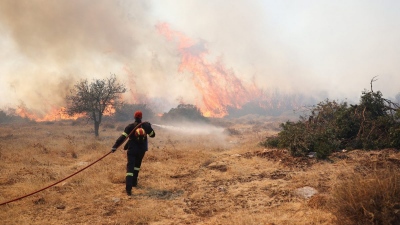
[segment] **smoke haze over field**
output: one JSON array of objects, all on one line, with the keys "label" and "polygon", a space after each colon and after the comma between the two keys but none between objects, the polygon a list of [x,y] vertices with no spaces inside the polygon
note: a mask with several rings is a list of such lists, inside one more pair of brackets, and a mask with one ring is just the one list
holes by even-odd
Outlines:
[{"label": "smoke haze over field", "polygon": [[192,123],[188,122],[186,123],[179,123],[179,126],[166,125],[152,124],[152,125],[166,129],[167,129],[174,132],[178,132],[187,135],[209,135],[211,134],[216,135],[223,136],[224,129],[223,128],[214,126],[209,124],[201,123]]},{"label": "smoke haze over field", "polygon": [[[153,105],[164,111],[182,102],[213,107],[207,98],[214,98],[225,92],[233,92],[224,96],[228,98],[239,92],[242,101],[225,99],[214,103],[235,106],[251,100],[253,92],[298,94],[309,95],[320,101],[325,98],[357,101],[363,89],[369,89],[369,83],[372,77],[379,75],[373,90],[380,90],[386,98],[394,97],[400,90],[400,64],[398,60],[400,56],[400,1],[319,1],[315,0],[297,1],[246,1],[242,0],[226,1],[186,1],[180,0],[156,1],[101,0],[97,1],[82,0],[60,1],[40,0],[24,1],[2,0],[0,7],[0,108],[15,107],[22,104],[40,114],[45,114],[51,109],[64,106],[64,98],[74,83],[81,79],[104,78],[114,73],[129,90],[124,96],[125,101],[135,103],[139,101]],[[195,56],[196,62],[183,66],[188,52]],[[222,84],[217,78],[228,77],[236,86],[229,83]],[[258,94],[257,99],[272,98],[273,94]],[[160,31],[160,24],[168,24],[168,31]],[[218,80],[219,85],[208,85],[214,80]],[[216,95],[204,94],[217,89]],[[207,75],[202,79],[197,78],[206,71]]]}]

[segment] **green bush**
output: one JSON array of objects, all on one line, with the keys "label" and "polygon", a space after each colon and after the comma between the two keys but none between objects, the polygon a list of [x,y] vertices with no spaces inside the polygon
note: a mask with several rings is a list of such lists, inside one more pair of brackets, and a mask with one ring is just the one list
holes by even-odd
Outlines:
[{"label": "green bush", "polygon": [[288,121],[280,126],[282,131],[278,133],[277,137],[269,138],[261,143],[263,146],[272,147],[287,148],[293,156],[305,156],[311,152],[316,152],[318,158],[327,158],[332,152],[343,149],[348,149],[348,150],[361,148],[367,150],[373,149],[396,148],[400,148],[400,134],[399,109],[398,105],[388,100],[383,98],[381,92],[372,92],[363,91],[359,105],[349,105],[345,102],[339,103],[335,101],[326,100],[311,108],[308,116],[301,116],[299,121],[295,122]]},{"label": "green bush", "polygon": [[276,136],[272,136],[274,137],[270,137],[261,142],[260,141],[260,145],[267,147],[274,148],[278,148],[279,146],[279,141],[280,141],[278,137]]},{"label": "green bush", "polygon": [[163,114],[161,118],[163,121],[172,122],[192,121],[201,122],[208,122],[208,119],[202,115],[201,111],[196,106],[188,104],[179,104],[177,108],[173,108],[168,112]]}]

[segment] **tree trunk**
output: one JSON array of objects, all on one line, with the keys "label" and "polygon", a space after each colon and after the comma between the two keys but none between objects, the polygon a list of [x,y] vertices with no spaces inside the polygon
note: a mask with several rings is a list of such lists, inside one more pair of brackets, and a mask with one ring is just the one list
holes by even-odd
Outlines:
[{"label": "tree trunk", "polygon": [[94,121],[94,126],[95,136],[98,137],[99,135],[99,128],[100,122],[99,122],[95,120]]}]

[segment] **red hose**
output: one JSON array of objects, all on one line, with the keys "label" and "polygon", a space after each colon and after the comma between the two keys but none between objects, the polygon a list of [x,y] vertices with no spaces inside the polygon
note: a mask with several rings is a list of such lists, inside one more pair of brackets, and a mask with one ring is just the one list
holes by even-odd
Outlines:
[{"label": "red hose", "polygon": [[[1,203],[0,202],[0,206],[3,205],[19,200],[29,196],[33,195],[49,188],[64,181],[73,176],[79,173],[93,165],[101,160],[113,152],[109,151],[111,152],[109,152],[97,160],[93,162],[85,167],[74,173],[66,177],[65,178],[54,183],[41,189],[31,193],[14,199]],[[144,122],[140,123],[130,132],[130,133],[121,144],[117,146],[117,148],[125,142],[128,138],[138,127],[144,123]]]},{"label": "red hose", "polygon": [[97,160],[85,167],[76,172],[65,178],[50,185],[34,192],[17,198],[1,203],[0,206],[3,205],[19,200],[24,198],[35,194],[51,187],[77,174],[91,166],[104,158],[110,154],[112,152],[109,152]]}]

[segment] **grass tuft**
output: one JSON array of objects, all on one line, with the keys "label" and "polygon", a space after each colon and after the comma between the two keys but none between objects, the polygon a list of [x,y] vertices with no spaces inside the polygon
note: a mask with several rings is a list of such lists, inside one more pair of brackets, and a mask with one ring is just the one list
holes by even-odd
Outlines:
[{"label": "grass tuft", "polygon": [[360,224],[364,225],[375,224],[400,224],[400,177],[398,168],[388,165],[387,167],[369,171],[369,173],[365,174],[357,173],[345,180],[341,182],[334,188],[330,205],[340,224],[347,225]]}]

